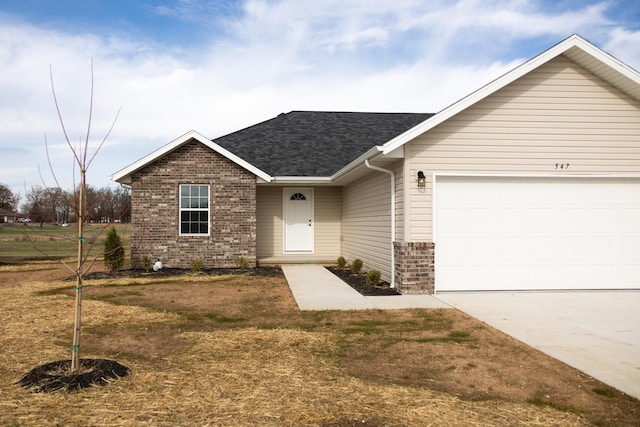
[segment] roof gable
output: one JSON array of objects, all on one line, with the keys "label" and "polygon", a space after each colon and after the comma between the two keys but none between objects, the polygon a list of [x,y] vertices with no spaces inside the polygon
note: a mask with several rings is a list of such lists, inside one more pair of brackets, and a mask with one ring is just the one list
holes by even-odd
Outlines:
[{"label": "roof gable", "polygon": [[131,182],[131,174],[141,169],[192,140],[202,143],[214,151],[223,156],[267,182],[271,181],[273,178],[268,174],[242,159],[235,154],[216,144],[197,132],[192,130],[155,151],[133,163],[112,175],[111,179],[119,183],[128,184]]},{"label": "roof gable", "polygon": [[640,73],[577,35],[573,35],[544,52],[453,104],[447,107],[422,123],[397,136],[383,145],[381,150],[383,154],[387,154],[440,124],[525,75],[535,69],[555,58],[562,55],[586,69],[601,79],[637,100],[640,101]]}]

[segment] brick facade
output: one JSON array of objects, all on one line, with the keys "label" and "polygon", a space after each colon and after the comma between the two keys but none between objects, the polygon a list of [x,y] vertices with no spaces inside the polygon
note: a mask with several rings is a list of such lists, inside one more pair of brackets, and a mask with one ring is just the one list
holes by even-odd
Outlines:
[{"label": "brick facade", "polygon": [[[141,268],[141,258],[146,255],[154,262],[159,258],[167,268],[189,268],[191,260],[202,258],[205,268],[236,267],[235,261],[240,257],[245,257],[251,267],[256,265],[256,176],[200,143],[191,141],[132,174],[132,200],[131,255],[132,267]],[[210,186],[210,236],[179,236],[179,184],[201,184]]]},{"label": "brick facade", "polygon": [[433,294],[435,286],[435,244],[430,242],[394,242],[395,270],[395,284],[398,291],[402,294]]}]

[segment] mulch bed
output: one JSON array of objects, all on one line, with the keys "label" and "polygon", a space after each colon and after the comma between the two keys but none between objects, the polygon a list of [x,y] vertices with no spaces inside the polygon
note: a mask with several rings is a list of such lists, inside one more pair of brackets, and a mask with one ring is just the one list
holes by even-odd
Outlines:
[{"label": "mulch bed", "polygon": [[[223,268],[203,269],[197,272],[193,272],[189,269],[173,268],[164,268],[156,272],[152,271],[147,271],[140,269],[131,269],[121,270],[114,272],[102,271],[90,272],[82,277],[86,279],[109,279],[123,277],[139,278],[168,277],[173,277],[194,274],[198,274],[214,276],[236,274],[245,274],[250,276],[271,277],[281,276],[283,274],[280,267],[262,266],[254,268],[249,268],[245,269],[239,268]],[[69,280],[75,280],[75,277],[70,277]]]},{"label": "mulch bed", "polygon": [[[122,277],[130,277],[134,278],[145,277],[174,277],[192,274],[198,274],[209,275],[213,276],[235,274],[245,274],[250,276],[269,277],[277,277],[283,274],[281,268],[277,266],[257,266],[259,267],[245,269],[237,268],[225,268],[203,269],[196,273],[192,272],[190,269],[170,268],[164,268],[156,272],[152,271],[148,272],[138,269],[134,269],[120,270],[116,272],[98,271],[89,273],[83,276],[86,279],[106,279]],[[350,286],[361,294],[367,296],[389,296],[400,295],[396,290],[391,288],[389,283],[385,281],[381,281],[377,286],[367,285],[366,282],[365,274],[354,275],[349,269],[340,269],[336,267],[325,267],[330,271],[341,279]],[[69,277],[68,280],[75,280],[75,277]]]},{"label": "mulch bed", "polygon": [[381,281],[377,286],[367,285],[365,275],[361,274],[355,275],[348,269],[341,269],[334,267],[325,267],[330,271],[341,279],[361,294],[367,296],[389,296],[400,295],[396,290],[391,288],[389,282]]},{"label": "mulch bed", "polygon": [[37,393],[60,391],[65,391],[69,392],[92,386],[101,386],[107,384],[110,380],[114,380],[129,374],[129,368],[114,361],[105,359],[80,359],[80,369],[76,372],[71,371],[71,360],[62,360],[49,363],[38,366],[27,373],[18,382],[18,384]]}]

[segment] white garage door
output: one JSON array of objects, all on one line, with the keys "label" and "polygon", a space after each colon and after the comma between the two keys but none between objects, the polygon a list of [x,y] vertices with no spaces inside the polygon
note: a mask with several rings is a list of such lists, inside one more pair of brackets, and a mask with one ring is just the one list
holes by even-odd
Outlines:
[{"label": "white garage door", "polygon": [[575,178],[448,177],[442,176],[436,178],[434,193],[434,237],[436,252],[436,291],[487,290],[598,289],[640,289],[640,179]]}]

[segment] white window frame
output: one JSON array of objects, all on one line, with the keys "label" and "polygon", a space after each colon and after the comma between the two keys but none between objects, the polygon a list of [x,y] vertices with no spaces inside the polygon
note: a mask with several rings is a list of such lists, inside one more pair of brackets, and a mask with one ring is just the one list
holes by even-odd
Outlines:
[{"label": "white window frame", "polygon": [[[180,184],[178,193],[179,203],[178,224],[180,236],[198,236],[203,237],[210,236],[211,230],[211,186],[208,184],[198,184],[194,183],[192,184]],[[182,217],[183,212],[207,212],[207,233],[182,233],[182,225],[183,224]],[[189,187],[200,187],[207,186],[207,207],[203,208],[199,207],[195,208],[188,206],[183,206],[183,199],[182,192],[183,188],[188,186]]]}]

